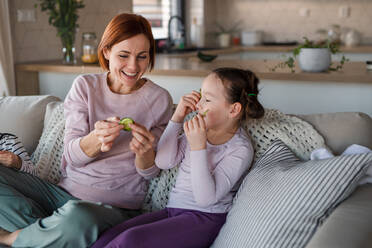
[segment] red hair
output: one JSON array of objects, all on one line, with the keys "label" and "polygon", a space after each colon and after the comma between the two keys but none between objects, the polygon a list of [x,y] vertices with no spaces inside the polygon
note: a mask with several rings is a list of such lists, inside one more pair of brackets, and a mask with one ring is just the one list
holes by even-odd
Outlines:
[{"label": "red hair", "polygon": [[150,56],[149,65],[150,71],[153,69],[155,61],[155,40],[154,40],[150,24],[145,18],[140,15],[125,13],[121,13],[123,14],[116,15],[109,23],[105,29],[98,47],[98,57],[100,65],[104,70],[109,70],[109,61],[105,58],[103,53],[104,49],[110,50],[114,45],[122,41],[130,38],[139,34],[144,34],[149,41],[150,45],[149,56]]}]

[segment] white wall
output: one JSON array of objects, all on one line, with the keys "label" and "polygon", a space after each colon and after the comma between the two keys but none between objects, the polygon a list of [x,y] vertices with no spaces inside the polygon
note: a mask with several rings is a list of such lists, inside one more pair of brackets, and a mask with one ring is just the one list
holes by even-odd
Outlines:
[{"label": "white wall", "polygon": [[[276,80],[262,80],[259,87],[261,90],[259,98],[264,107],[278,109],[284,113],[299,114],[306,114],[336,112],[343,112],[356,111],[365,113],[372,116],[372,84],[362,83],[314,82],[284,81]],[[149,78],[169,91],[173,99],[173,103],[178,103],[181,96],[191,91],[200,89],[203,78],[199,77],[189,77],[159,76],[151,75]],[[41,72],[39,75],[40,89],[40,94],[50,94],[64,99],[74,80],[78,74]]]}]

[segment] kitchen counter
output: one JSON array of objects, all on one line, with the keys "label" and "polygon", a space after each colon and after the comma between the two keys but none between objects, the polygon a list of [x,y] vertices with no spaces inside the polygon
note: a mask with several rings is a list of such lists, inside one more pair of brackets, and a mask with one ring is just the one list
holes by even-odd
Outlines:
[{"label": "kitchen counter", "polygon": [[[223,48],[214,50],[210,50],[211,52],[216,53],[226,53],[243,52],[247,51],[252,52],[291,52],[294,48],[298,47],[296,46],[269,45],[256,45],[254,46],[234,46],[227,48]],[[372,45],[362,45],[358,46],[340,46],[340,52],[343,53],[372,53]],[[185,55],[196,54],[196,52],[192,53],[186,53],[182,55]]]},{"label": "kitchen counter", "polygon": [[[274,108],[286,113],[303,113],[301,114],[354,111],[363,112],[372,116],[372,71],[367,71],[365,62],[347,62],[341,72],[306,73],[297,68],[295,73],[291,73],[289,69],[278,69],[274,72],[270,69],[282,61],[276,60],[260,60],[224,59],[222,55],[210,63],[200,61],[194,54],[170,55],[156,55],[156,61],[154,70],[145,76],[162,87],[168,90],[172,97],[174,103],[178,102],[181,97],[188,92],[199,89],[205,76],[213,69],[219,67],[237,67],[250,69],[256,73],[260,79],[260,100],[266,108]],[[16,64],[17,80],[17,95],[49,94],[64,99],[74,80],[79,74],[103,72],[99,65],[87,65],[80,63],[73,65],[64,65],[59,61],[44,61],[40,62]]]},{"label": "kitchen counter", "polygon": [[[249,69],[255,72],[260,79],[279,80],[309,81],[318,82],[324,81],[333,82],[347,82],[351,83],[356,82],[372,84],[372,71],[367,71],[366,66],[364,62],[346,62],[342,71],[317,73],[306,73],[297,68],[295,73],[291,73],[288,68],[284,69],[280,68],[274,72],[270,69],[282,61],[276,60],[251,60],[229,59],[217,59],[211,62],[202,62],[194,55],[187,54],[187,56],[183,54],[181,55],[157,55],[154,70],[148,74],[153,75],[176,76],[186,76],[203,77],[207,75],[212,69],[220,67],[236,67]],[[16,70],[26,72],[46,72],[69,73],[81,74],[88,73],[99,73],[103,71],[98,64],[91,65],[79,63],[75,65],[65,65],[58,61],[42,61],[40,62],[23,63],[16,65]]]}]

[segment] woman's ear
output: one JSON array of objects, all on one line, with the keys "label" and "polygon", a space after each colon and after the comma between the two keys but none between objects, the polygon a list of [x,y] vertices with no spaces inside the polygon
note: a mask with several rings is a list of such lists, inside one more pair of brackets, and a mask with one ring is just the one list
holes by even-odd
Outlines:
[{"label": "woman's ear", "polygon": [[106,60],[109,60],[110,54],[110,50],[105,47],[104,49],[103,47],[103,54]]},{"label": "woman's ear", "polygon": [[241,103],[237,102],[236,102],[232,104],[230,109],[230,113],[231,117],[235,118],[235,117],[239,116],[242,110],[242,106]]}]

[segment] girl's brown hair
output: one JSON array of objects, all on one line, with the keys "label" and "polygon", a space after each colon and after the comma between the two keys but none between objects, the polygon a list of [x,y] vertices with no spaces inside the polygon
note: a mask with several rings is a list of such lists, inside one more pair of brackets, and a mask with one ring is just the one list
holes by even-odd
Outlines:
[{"label": "girl's brown hair", "polygon": [[264,113],[264,109],[257,97],[259,92],[258,88],[259,80],[256,75],[252,72],[248,70],[244,70],[236,68],[229,68],[227,67],[223,68],[219,68],[212,71],[222,82],[226,90],[227,96],[227,100],[231,103],[239,102],[242,106],[242,110],[241,122],[249,118],[253,118],[255,119],[263,117]]},{"label": "girl's brown hair", "polygon": [[150,58],[149,63],[149,67],[150,71],[153,69],[155,61],[155,40],[154,40],[150,24],[145,18],[139,15],[126,13],[121,13],[123,14],[116,15],[109,23],[105,29],[98,48],[98,54],[99,62],[102,68],[109,71],[109,62],[104,56],[103,52],[105,48],[109,50],[116,44],[122,41],[130,38],[139,34],[144,34],[150,42],[150,49],[149,54]]}]

